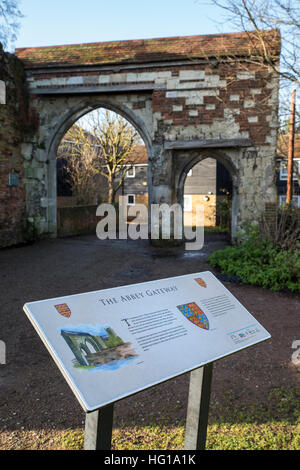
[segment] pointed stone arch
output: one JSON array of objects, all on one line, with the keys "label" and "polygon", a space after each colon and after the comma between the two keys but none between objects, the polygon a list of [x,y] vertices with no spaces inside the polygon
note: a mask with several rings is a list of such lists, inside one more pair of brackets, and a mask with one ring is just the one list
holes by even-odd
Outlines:
[{"label": "pointed stone arch", "polygon": [[234,153],[234,157],[230,152],[220,149],[208,148],[210,149],[201,149],[183,152],[179,152],[174,157],[176,167],[175,174],[176,200],[183,206],[184,186],[186,177],[189,171],[198,163],[208,158],[212,158],[221,163],[229,172],[232,179],[232,202],[231,225],[231,235],[233,239],[235,239],[237,230],[239,203],[238,193],[239,181],[239,172],[235,163],[236,159],[235,157],[236,151]]},{"label": "pointed stone arch", "polygon": [[57,188],[56,185],[56,156],[58,147],[63,137],[70,127],[79,119],[88,113],[99,108],[104,108],[119,114],[132,124],[144,141],[149,159],[151,158],[152,152],[152,143],[149,130],[146,125],[143,119],[136,114],[126,103],[119,102],[114,96],[110,97],[91,97],[85,100],[77,99],[73,106],[66,106],[64,114],[57,113],[57,115],[51,114],[50,119],[44,121],[44,126],[51,129],[47,136],[44,146],[45,150],[44,161],[47,161],[47,188],[48,200],[47,209],[48,231],[52,236],[56,236],[57,232],[57,220],[56,197]]}]

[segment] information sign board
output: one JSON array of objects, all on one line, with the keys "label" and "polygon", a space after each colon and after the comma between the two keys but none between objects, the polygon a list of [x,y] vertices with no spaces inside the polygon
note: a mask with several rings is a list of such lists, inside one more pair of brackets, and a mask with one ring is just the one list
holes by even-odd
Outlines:
[{"label": "information sign board", "polygon": [[186,275],[98,291],[24,304],[24,310],[54,359],[83,408],[87,412],[93,411],[149,387],[195,369],[267,339],[271,336],[210,271]]}]

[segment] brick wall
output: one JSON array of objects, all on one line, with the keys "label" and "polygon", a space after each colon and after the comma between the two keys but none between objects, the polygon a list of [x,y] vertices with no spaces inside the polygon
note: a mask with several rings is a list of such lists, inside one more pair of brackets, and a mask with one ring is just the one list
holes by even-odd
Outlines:
[{"label": "brick wall", "polygon": [[0,80],[2,84],[2,98],[0,102],[0,247],[5,247],[10,245],[17,244],[24,241],[25,199],[25,191],[23,167],[23,160],[21,154],[21,144],[23,140],[23,129],[24,117],[26,113],[26,98],[23,67],[18,59],[12,55],[4,53],[0,43]]},{"label": "brick wall", "polygon": [[[276,120],[274,102],[276,98],[276,86],[272,72],[260,64],[242,64],[238,62],[233,64],[219,63],[217,70],[208,63],[192,65],[169,66],[167,71],[162,67],[143,68],[143,73],[133,69],[124,69],[121,73],[103,72],[97,74],[93,72],[59,72],[35,74],[30,83],[30,90],[38,92],[47,88],[56,89],[80,88],[85,91],[84,87],[95,88],[100,86],[102,94],[107,89],[109,94],[113,86],[153,86],[152,103],[154,141],[159,142],[163,139],[170,142],[175,139],[219,138],[231,138],[232,136],[251,139],[254,145],[268,145],[274,136],[272,121]],[[146,106],[147,97],[144,99],[132,100],[131,105],[132,110],[142,113]],[[224,118],[229,125],[224,128]],[[199,134],[199,125],[202,129]]]},{"label": "brick wall", "polygon": [[58,237],[64,237],[87,234],[96,234],[96,226],[100,219],[96,217],[96,213],[97,205],[92,205],[90,206],[58,207],[57,210],[58,232]]}]

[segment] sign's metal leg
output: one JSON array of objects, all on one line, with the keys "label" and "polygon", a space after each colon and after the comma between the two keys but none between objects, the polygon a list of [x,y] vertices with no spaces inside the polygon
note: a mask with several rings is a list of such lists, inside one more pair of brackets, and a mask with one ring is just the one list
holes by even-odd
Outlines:
[{"label": "sign's metal leg", "polygon": [[209,409],[211,384],[212,378],[213,362],[191,372],[190,377],[190,382],[188,402],[186,425],[185,450],[205,450],[207,430]]},{"label": "sign's metal leg", "polygon": [[113,419],[113,409],[115,405],[111,404],[93,412],[87,413],[85,423],[85,429],[84,450],[110,450],[111,448],[112,431]]}]

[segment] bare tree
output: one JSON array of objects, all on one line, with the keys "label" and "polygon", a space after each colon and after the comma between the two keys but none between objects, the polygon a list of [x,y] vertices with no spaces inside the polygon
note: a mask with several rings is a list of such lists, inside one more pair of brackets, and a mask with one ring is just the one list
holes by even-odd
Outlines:
[{"label": "bare tree", "polygon": [[107,202],[114,203],[117,191],[121,187],[127,171],[131,168],[134,162],[133,149],[134,145],[139,142],[140,138],[138,134],[131,124],[120,116],[107,110],[99,109],[90,113],[72,126],[66,134],[62,141],[58,151],[58,158],[63,159],[63,164],[73,193],[79,203],[94,202],[99,182],[97,176],[101,175],[106,183],[108,193]]},{"label": "bare tree", "polygon": [[23,17],[21,12],[18,7],[19,0],[0,0],[0,41],[5,49],[12,46],[12,44],[16,39],[17,32],[19,28],[19,24],[18,20]]},{"label": "bare tree", "polygon": [[122,185],[127,172],[132,166],[134,162],[134,158],[132,150],[134,146],[140,139],[139,135],[131,124],[121,116],[107,110],[104,111],[98,110],[90,115],[90,132],[98,146],[99,156],[96,161],[95,167],[98,174],[102,175],[106,179],[108,188],[108,203],[114,203],[117,192]]},{"label": "bare tree", "polygon": [[98,157],[98,149],[92,141],[91,137],[79,124],[74,124],[67,132],[62,140],[57,152],[57,158],[63,171],[65,182],[70,185],[73,195],[76,199],[77,204],[84,204],[95,203],[96,191],[94,176],[96,172],[95,167],[95,162]]},{"label": "bare tree", "polygon": [[[277,74],[280,80],[280,108],[281,124],[284,126],[289,117],[289,100],[291,88],[298,88],[300,85],[300,0],[210,0],[213,4],[218,6],[223,9],[226,14],[227,21],[231,24],[233,28],[239,31],[244,31],[248,36],[250,50],[255,44],[260,45],[261,57],[261,62],[265,67],[270,68]],[[271,36],[265,33],[270,30],[277,30],[281,35],[281,46],[280,61],[274,60],[273,53],[273,44],[270,40]]]}]

